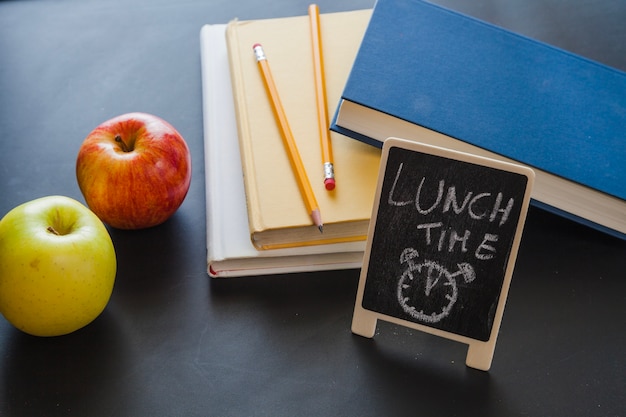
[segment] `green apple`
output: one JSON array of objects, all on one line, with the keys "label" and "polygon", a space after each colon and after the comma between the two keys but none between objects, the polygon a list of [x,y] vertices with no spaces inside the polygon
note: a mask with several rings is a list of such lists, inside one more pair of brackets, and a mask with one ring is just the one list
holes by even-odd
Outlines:
[{"label": "green apple", "polygon": [[29,334],[40,336],[55,336],[70,333],[85,326],[94,320],[106,307],[113,289],[117,264],[113,243],[107,230],[101,220],[89,209],[78,201],[62,196],[49,196],[30,201],[14,208],[0,220],[0,313],[17,328]]}]

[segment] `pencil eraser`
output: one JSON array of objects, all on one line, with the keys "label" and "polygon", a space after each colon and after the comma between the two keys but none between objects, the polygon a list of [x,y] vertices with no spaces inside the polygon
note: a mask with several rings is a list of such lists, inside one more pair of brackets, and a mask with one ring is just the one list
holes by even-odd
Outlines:
[{"label": "pencil eraser", "polygon": [[334,189],[336,184],[334,179],[332,178],[328,178],[324,180],[324,182],[326,190],[330,191]]},{"label": "pencil eraser", "polygon": [[256,43],[253,45],[253,49],[255,49],[256,47],[260,47],[263,46],[259,43]]}]

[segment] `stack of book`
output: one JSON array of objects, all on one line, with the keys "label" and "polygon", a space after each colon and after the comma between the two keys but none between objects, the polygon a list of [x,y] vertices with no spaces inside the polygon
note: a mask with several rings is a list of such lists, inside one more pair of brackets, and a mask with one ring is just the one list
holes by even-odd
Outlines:
[{"label": "stack of book", "polygon": [[[325,189],[317,114],[311,40],[308,15],[294,17],[249,21],[234,20],[227,24],[205,25],[201,31],[201,44],[207,207],[208,273],[214,277],[225,277],[350,268],[360,268],[376,185],[380,153],[378,149],[335,133],[331,134],[337,187],[332,192]],[[359,10],[321,15],[321,21],[328,103],[338,103],[372,10]],[[253,51],[254,43],[261,43],[271,65],[275,83],[321,211],[324,224],[322,234],[313,224],[300,195],[263,83]]]},{"label": "stack of book", "polygon": [[[308,16],[248,21],[235,20],[225,25],[205,25],[201,31],[201,44],[206,162],[208,267],[210,276],[235,276],[360,267],[376,188],[381,142],[394,136],[531,166],[537,174],[532,203],[624,239],[626,235],[626,73],[421,0],[377,0],[374,9],[321,15],[328,107],[333,116],[332,139],[337,187],[331,192],[324,188]],[[322,213],[325,233],[319,234],[303,204],[253,52],[254,43],[261,43],[273,70],[274,80]]]}]

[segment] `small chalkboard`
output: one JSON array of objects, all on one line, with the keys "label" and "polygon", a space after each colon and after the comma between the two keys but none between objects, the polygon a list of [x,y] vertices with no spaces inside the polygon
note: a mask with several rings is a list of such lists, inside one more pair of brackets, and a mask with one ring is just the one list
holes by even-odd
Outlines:
[{"label": "small chalkboard", "polygon": [[485,370],[490,368],[530,197],[534,176],[533,170],[522,166],[395,138],[389,138],[384,142],[378,183],[357,295],[352,325],[353,333],[373,338],[378,318],[468,344],[467,366]]}]

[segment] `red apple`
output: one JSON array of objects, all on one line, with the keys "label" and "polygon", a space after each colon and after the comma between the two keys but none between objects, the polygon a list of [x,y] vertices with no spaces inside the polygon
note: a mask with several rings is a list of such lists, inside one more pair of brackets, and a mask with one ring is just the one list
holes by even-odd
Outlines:
[{"label": "red apple", "polygon": [[189,189],[191,177],[191,161],[189,149],[183,138],[174,127],[159,117],[143,113],[129,113],[111,119],[101,124],[88,135],[82,144],[77,157],[76,172],[78,184],[88,206],[103,222],[120,229],[138,229],[150,227],[163,223],[177,210],[182,203]]}]

